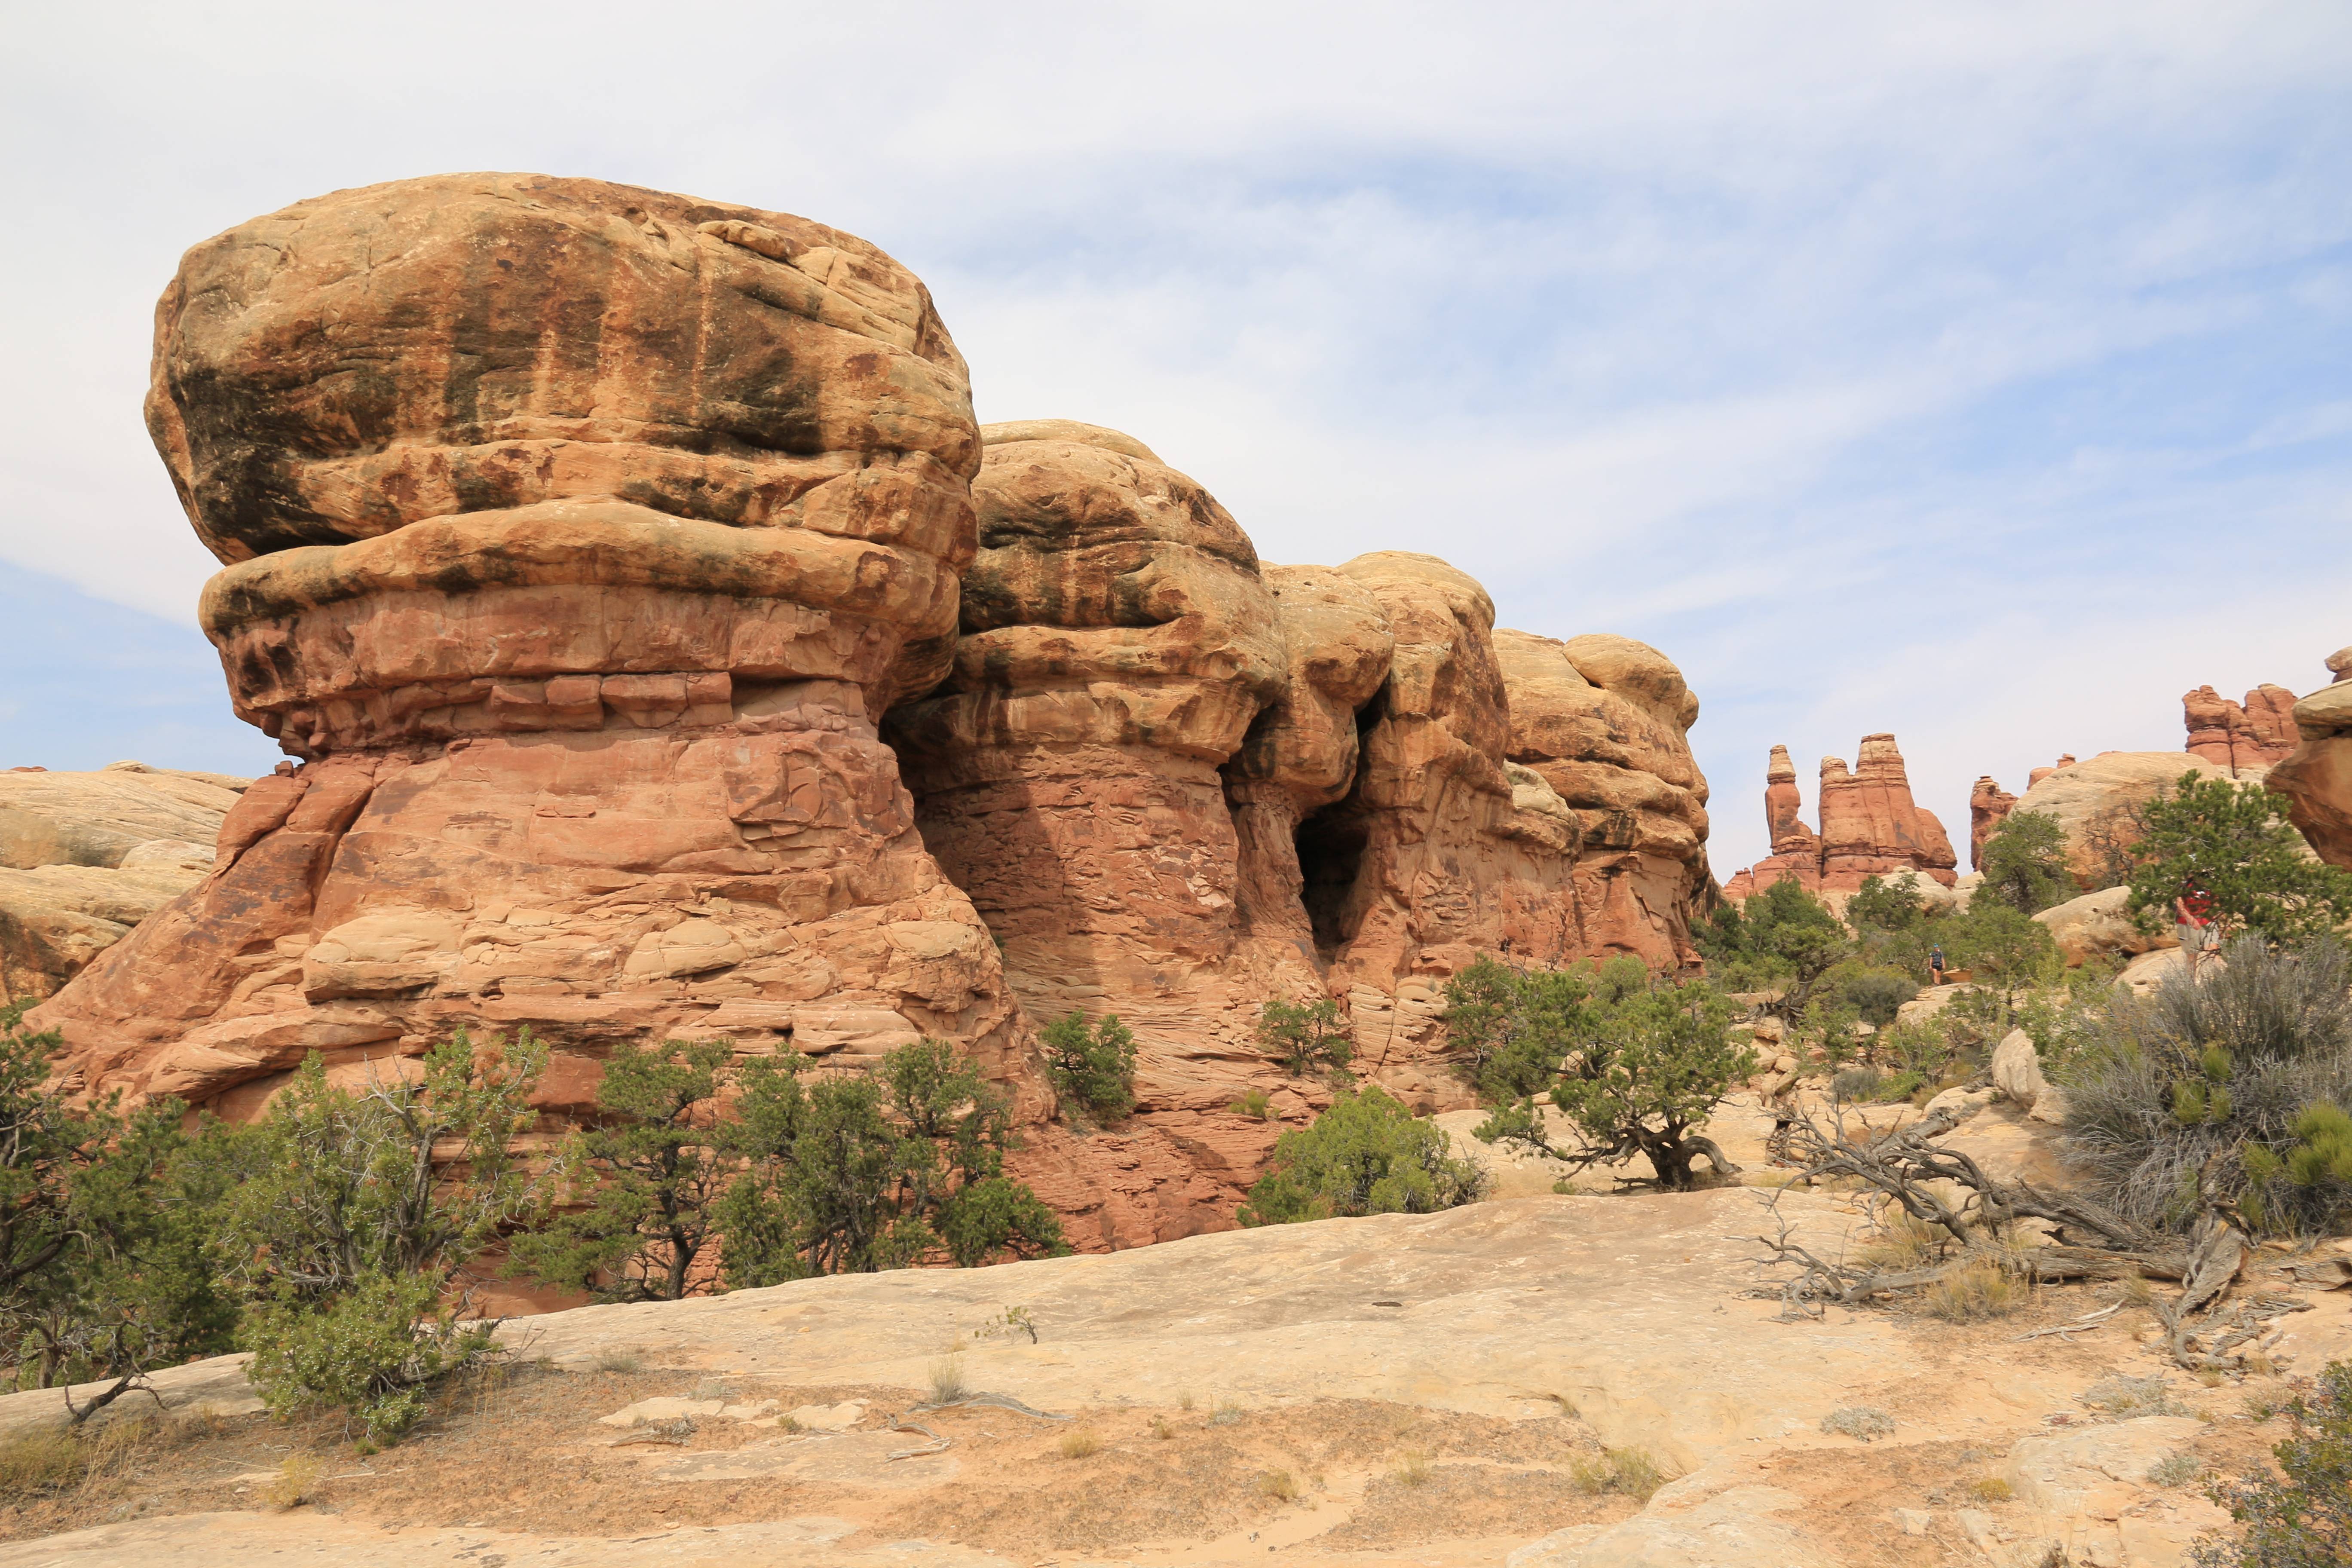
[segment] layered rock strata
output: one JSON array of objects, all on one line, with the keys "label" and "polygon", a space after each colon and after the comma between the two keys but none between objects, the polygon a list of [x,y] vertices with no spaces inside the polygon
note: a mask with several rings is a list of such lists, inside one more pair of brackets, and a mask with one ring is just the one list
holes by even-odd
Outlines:
[{"label": "layered rock strata", "polygon": [[975,547],[969,483],[980,458],[964,365],[919,281],[874,247],[805,219],[588,181],[459,175],[335,194],[244,225],[190,250],[158,309],[149,424],[197,533],[223,563],[201,605],[237,709],[304,763],[247,789],[219,829],[217,864],[201,886],[149,920],[41,1009],[89,1089],[172,1095],[247,1115],[313,1049],[341,1076],[423,1050],[454,1028],[534,1029],[556,1049],[540,1100],[559,1117],[591,1105],[603,1056],[618,1040],[719,1037],[753,1054],[790,1044],[838,1067],[928,1034],[958,1040],[1010,1089],[1030,1123],[1051,1107],[985,926],[926,850],[877,719],[895,699],[937,680],[954,645],[960,574]]},{"label": "layered rock strata", "polygon": [[[963,364],[920,283],[871,245],[802,218],[585,181],[458,175],[337,194],[246,225],[192,250],[159,309],[150,424],[198,534],[224,563],[201,607],[239,711],[302,763],[247,790],[221,822],[211,870],[39,1009],[81,1083],[254,1115],[310,1051],[352,1080],[465,1028],[536,1031],[555,1051],[540,1099],[551,1132],[592,1107],[604,1058],[619,1041],[722,1037],[748,1056],[792,1046],[842,1071],[924,1035],[955,1041],[1011,1094],[1027,1142],[1016,1166],[1091,1247],[1221,1229],[1283,1126],[1328,1100],[1328,1085],[1280,1074],[1251,1037],[1269,997],[1339,999],[1367,1074],[1429,1109],[1467,1102],[1443,1054],[1443,981],[1486,951],[1550,963],[1621,952],[1665,968],[1695,962],[1688,921],[1706,899],[1705,788],[1686,741],[1698,704],[1670,660],[1631,639],[1498,631],[1484,589],[1433,556],[1374,553],[1334,568],[1267,565],[1209,491],[1128,435],[1060,420],[977,428]],[[1139,1038],[1139,1115],[1081,1139],[1056,1108],[1034,1030],[1066,1012],[1121,1015]],[[1275,1121],[1227,1110],[1250,1087],[1272,1096]]]},{"label": "layered rock strata", "polygon": [[2221,698],[2210,684],[2182,696],[2184,725],[2188,734],[2186,751],[2236,774],[2247,769],[2265,769],[2282,761],[2295,749],[2299,739],[2293,712],[2296,700],[2294,693],[2283,687],[2266,683],[2246,693],[2242,703]]},{"label": "layered rock strata", "polygon": [[1773,853],[1726,883],[1725,896],[1742,900],[1780,880],[1794,880],[1811,890],[1852,893],[1867,879],[1914,870],[1948,889],[1956,881],[1956,856],[1938,818],[1913,800],[1903,759],[1891,732],[1864,736],[1853,770],[1836,756],[1822,759],[1820,776],[1821,830],[1817,835],[1803,823],[1794,768],[1785,747],[1774,747],[1768,769],[1765,805]]}]

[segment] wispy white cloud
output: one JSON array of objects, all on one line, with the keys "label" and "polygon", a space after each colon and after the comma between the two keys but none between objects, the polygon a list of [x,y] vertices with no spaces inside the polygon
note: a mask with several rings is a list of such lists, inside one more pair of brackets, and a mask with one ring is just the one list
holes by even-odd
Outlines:
[{"label": "wispy white cloud", "polygon": [[2339,555],[2352,489],[2352,25],[2331,3],[1865,4],[1360,5],[1336,27],[1325,8],[1232,4],[782,6],[705,2],[662,11],[589,3],[553,13],[414,4],[393,18],[291,5],[57,7],[18,26],[0,73],[18,244],[1,254],[0,556],[183,623],[208,563],[186,531],[137,421],[151,304],[184,244],[314,191],[442,169],[502,167],[595,174],[810,213],[876,239],[925,275],[973,366],[982,417],[1065,414],[1127,427],[1215,489],[1274,560],[1330,560],[1381,547],[1433,550],[1483,575],[1515,625],[1643,636],[1683,662],[1706,705],[1696,741],[1717,788],[1720,869],[1759,854],[1764,748],[1848,752],[1861,732],[1893,727],[1948,824],[1979,771],[2013,773],[2059,750],[2178,742],[2177,692],[2289,679],[2347,639]]}]

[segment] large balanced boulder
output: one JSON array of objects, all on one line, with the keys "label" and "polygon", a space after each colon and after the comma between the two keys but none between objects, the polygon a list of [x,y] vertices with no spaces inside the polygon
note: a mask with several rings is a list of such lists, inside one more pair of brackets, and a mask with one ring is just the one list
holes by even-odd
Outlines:
[{"label": "large balanced boulder", "polygon": [[877,719],[894,700],[942,676],[953,647],[961,574],[976,547],[969,484],[981,455],[963,364],[919,281],[866,242],[803,218],[592,181],[463,174],[340,192],[240,226],[190,250],[158,308],[149,424],[194,529],[223,563],[201,605],[237,710],[303,763],[245,792],[218,830],[218,862],[203,884],[139,926],[33,1016],[60,1030],[90,1089],[172,1094],[245,1116],[312,1050],[334,1071],[425,1049],[455,1028],[536,1030],[558,1053],[541,1096],[553,1113],[583,1110],[614,1042],[715,1037],[754,1053],[787,1044],[841,1066],[929,1034],[963,1044],[1035,1122],[1051,1106],[985,926],[926,850]]}]

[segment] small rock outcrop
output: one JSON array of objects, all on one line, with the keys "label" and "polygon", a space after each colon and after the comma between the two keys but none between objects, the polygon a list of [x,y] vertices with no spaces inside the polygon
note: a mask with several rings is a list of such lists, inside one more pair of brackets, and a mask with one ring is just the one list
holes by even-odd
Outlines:
[{"label": "small rock outcrop", "polygon": [[2184,724],[2188,733],[2186,751],[2238,775],[2247,770],[2263,770],[2282,761],[2295,749],[2299,739],[2293,713],[2296,700],[2293,692],[2283,687],[2266,683],[2245,694],[2242,703],[2221,697],[2210,684],[2183,695]]},{"label": "small rock outcrop", "polygon": [[26,766],[0,773],[0,1003],[34,1001],[49,995],[143,920],[203,879],[213,865],[213,841],[248,781],[221,775],[159,769],[129,761],[91,772],[53,772]]},{"label": "small rock outcrop", "polygon": [[1913,870],[1948,889],[1956,881],[1956,857],[1940,820],[1912,798],[1904,762],[1891,732],[1864,736],[1853,771],[1839,757],[1823,758],[1820,778],[1821,830],[1817,835],[1802,822],[1794,769],[1785,747],[1774,747],[1768,770],[1766,810],[1773,853],[1726,884],[1725,896],[1741,900],[1781,879],[1794,879],[1811,890],[1852,892],[1869,878]]},{"label": "small rock outcrop", "polygon": [[2335,682],[2301,700],[2290,710],[2298,733],[2296,748],[2265,775],[2266,787],[2289,798],[2291,818],[2323,860],[2352,868],[2352,647],[2332,655],[2325,663]]},{"label": "small rock outcrop", "polygon": [[1970,798],[1970,869],[1979,871],[1986,844],[2017,803],[2018,797],[2002,789],[1990,775],[1980,775],[1972,787]]}]

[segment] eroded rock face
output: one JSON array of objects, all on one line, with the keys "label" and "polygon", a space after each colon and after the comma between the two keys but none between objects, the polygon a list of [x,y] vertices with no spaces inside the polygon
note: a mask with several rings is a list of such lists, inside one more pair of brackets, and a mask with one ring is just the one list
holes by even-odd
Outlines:
[{"label": "eroded rock face", "polygon": [[[1089,1247],[1223,1229],[1283,1126],[1328,1102],[1327,1084],[1281,1076],[1251,1037],[1266,999],[1338,997],[1356,1034],[1360,1069],[1425,1110],[1468,1102],[1443,1057],[1443,981],[1487,951],[1552,963],[1622,952],[1665,968],[1694,961],[1687,924],[1706,897],[1705,787],[1685,738],[1698,703],[1665,657],[1630,638],[1497,633],[1486,591],[1435,557],[1382,552],[1333,567],[1267,565],[1208,490],[1129,435],[1059,419],[976,428],[961,362],[919,281],[866,242],[800,218],[586,181],[477,174],[346,191],[250,223],[191,250],[159,310],[150,424],[198,533],[224,563],[201,607],[239,711],[304,763],[252,785],[219,822],[211,869],[41,1009],[89,1089],[181,1096],[235,1118],[255,1114],[311,1050],[349,1080],[466,1027],[534,1030],[556,1050],[540,1100],[555,1125],[592,1106],[604,1056],[621,1040],[725,1037],[745,1055],[792,1047],[848,1069],[921,1035],[954,1040],[1012,1094],[1028,1144],[1015,1165]],[[1118,1013],[1139,1039],[1139,1115],[1079,1141],[1057,1121],[1034,1030],[1066,1012]],[[1251,1087],[1273,1097],[1272,1121],[1227,1109]]]},{"label": "eroded rock face", "polygon": [[1970,869],[1981,869],[1981,860],[1986,844],[2016,805],[2019,797],[2002,789],[1990,775],[1980,775],[1972,787],[1970,798]]},{"label": "eroded rock face", "polygon": [[1740,900],[1786,879],[1820,892],[1853,892],[1868,878],[1915,870],[1948,889],[1955,883],[1956,857],[1939,819],[1912,798],[1904,762],[1891,732],[1863,737],[1855,768],[1850,771],[1842,758],[1823,758],[1820,776],[1821,832],[1816,836],[1802,821],[1794,769],[1785,747],[1774,747],[1769,765],[1765,805],[1774,853],[1727,883],[1725,895]]},{"label": "eroded rock face", "polygon": [[2352,868],[2352,647],[2332,655],[2326,663],[2336,682],[2299,700],[2290,710],[2298,733],[2295,749],[2266,774],[2266,788],[2289,797],[2291,819],[2324,860]]},{"label": "eroded rock face", "polygon": [[974,531],[968,485],[980,457],[963,365],[919,282],[871,245],[803,219],[589,181],[457,175],[339,193],[249,223],[192,249],[159,307],[149,422],[194,528],[224,563],[202,605],[238,710],[306,763],[249,788],[219,826],[217,866],[37,1012],[63,1033],[89,1088],[180,1097],[248,1115],[311,1049],[346,1076],[383,1055],[419,1053],[455,1027],[534,1029],[557,1050],[540,1099],[558,1115],[592,1102],[602,1057],[616,1040],[722,1037],[751,1054],[789,1042],[833,1065],[856,1065],[926,1033],[964,1044],[1035,1122],[1050,1106],[985,926],[923,847],[910,798],[874,721],[892,700],[943,674]]},{"label": "eroded rock face", "polygon": [[2248,768],[2265,769],[2282,761],[2294,751],[2299,740],[2293,714],[2296,696],[2285,688],[2266,683],[2246,693],[2242,703],[2222,698],[2208,684],[2184,695],[2182,700],[2188,752],[2231,772]]}]

